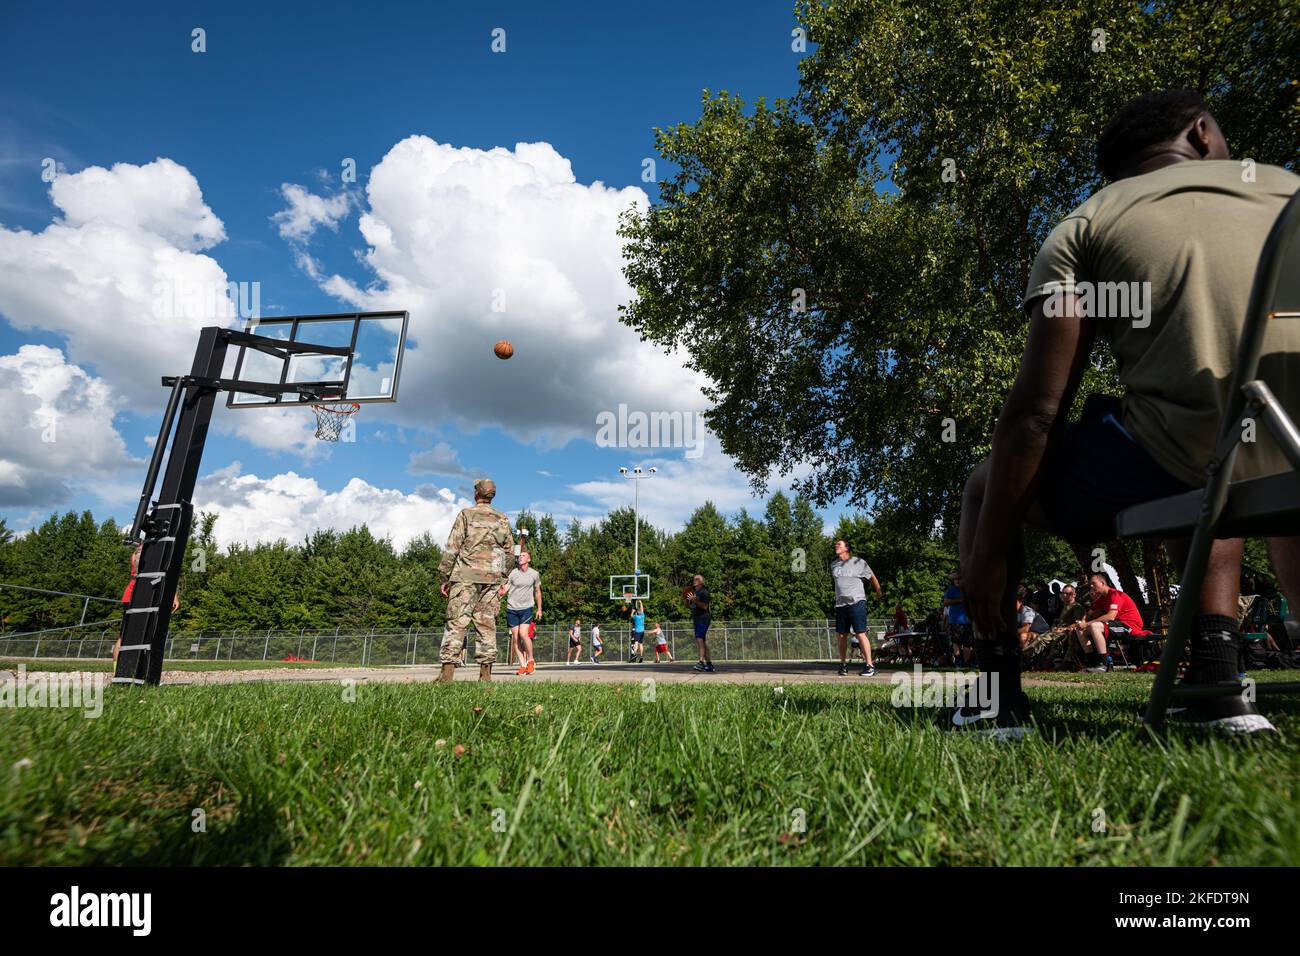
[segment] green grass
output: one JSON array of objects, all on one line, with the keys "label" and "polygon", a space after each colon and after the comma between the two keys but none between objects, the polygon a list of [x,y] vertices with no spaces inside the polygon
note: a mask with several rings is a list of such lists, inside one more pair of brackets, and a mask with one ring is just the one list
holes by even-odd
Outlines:
[{"label": "green grass", "polygon": [[[1133,713],[1145,698],[1144,682],[1053,685],[1031,691],[1043,732],[1020,745],[944,735],[929,725],[929,714],[891,708],[889,686],[790,685],[778,696],[770,686],[658,685],[653,702],[642,701],[642,687],[557,684],[358,685],[352,704],[335,684],[204,686],[111,690],[99,720],[68,710],[0,710],[0,860],[12,864],[672,864],[1294,865],[1300,862],[1300,711],[1294,703],[1268,707],[1285,738],[1237,743],[1187,734],[1140,742]],[[196,807],[206,813],[206,833],[191,829]]]},{"label": "green grass", "polygon": [[[342,668],[360,665],[336,664],[325,662],[284,662],[280,661],[242,660],[166,660],[163,671],[199,672],[204,671],[230,671],[303,668],[307,669]],[[84,659],[78,660],[60,659],[0,658],[0,669],[17,669],[20,664],[25,665],[28,673],[45,672],[112,672],[114,665],[110,659]]]}]

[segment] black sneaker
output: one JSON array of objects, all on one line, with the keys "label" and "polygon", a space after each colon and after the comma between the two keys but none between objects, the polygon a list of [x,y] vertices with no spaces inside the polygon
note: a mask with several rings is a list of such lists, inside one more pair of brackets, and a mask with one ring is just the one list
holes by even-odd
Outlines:
[{"label": "black sneaker", "polygon": [[715,668],[712,662],[708,662],[705,666],[704,671],[710,673],[715,672]]},{"label": "black sneaker", "polygon": [[942,712],[941,725],[949,731],[971,733],[999,740],[1013,741],[1022,739],[1032,733],[1029,716],[1028,698],[1022,693],[1019,700],[1012,706],[1000,708],[995,712],[976,706],[962,706]]},{"label": "black sneaker", "polygon": [[860,676],[867,677],[874,676],[876,673],[875,665],[867,664],[860,673]]},{"label": "black sneaker", "polygon": [[1170,722],[1182,726],[1210,730],[1236,736],[1279,733],[1276,728],[1264,715],[1259,713],[1253,702],[1246,700],[1239,692],[1216,697],[1191,698],[1182,706],[1169,708],[1167,714]]},{"label": "black sneaker", "polygon": [[702,672],[706,671],[706,667],[705,662],[701,660],[696,663],[693,667],[694,670]]},{"label": "black sneaker", "polygon": [[838,676],[848,676],[848,669],[846,664],[841,664],[838,669]]}]

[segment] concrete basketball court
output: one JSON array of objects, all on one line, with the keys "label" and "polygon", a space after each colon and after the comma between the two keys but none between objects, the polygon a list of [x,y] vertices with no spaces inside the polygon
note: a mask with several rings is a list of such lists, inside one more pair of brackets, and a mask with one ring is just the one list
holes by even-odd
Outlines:
[{"label": "concrete basketball court", "polygon": [[[913,674],[911,668],[883,669],[871,677],[859,677],[860,665],[850,667],[848,676],[840,677],[834,663],[822,661],[783,662],[763,661],[720,663],[712,675],[694,670],[692,661],[669,664],[633,664],[621,662],[571,665],[540,664],[532,675],[516,676],[516,666],[495,665],[492,682],[503,684],[549,682],[606,684],[637,683],[649,677],[660,683],[726,684],[765,684],[824,683],[848,686],[859,684],[890,684],[896,673]],[[306,683],[337,682],[350,679],[362,683],[431,683],[440,675],[439,665],[398,665],[382,667],[294,668],[250,670],[202,671],[163,670],[163,685],[228,684],[258,682],[289,682]],[[478,682],[478,666],[472,663],[457,669],[456,682]],[[1050,683],[1025,676],[1025,685]],[[926,668],[926,675],[937,672]],[[974,677],[974,672],[962,672]]]}]

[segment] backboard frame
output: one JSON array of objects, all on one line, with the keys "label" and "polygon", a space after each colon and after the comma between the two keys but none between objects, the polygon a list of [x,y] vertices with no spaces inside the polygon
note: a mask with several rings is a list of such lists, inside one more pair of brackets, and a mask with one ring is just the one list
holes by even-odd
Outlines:
[{"label": "backboard frame", "polygon": [[[227,408],[299,407],[322,401],[346,401],[360,404],[391,403],[397,400],[409,322],[409,312],[401,310],[258,317],[247,321],[243,331],[261,343],[236,335],[230,343],[238,346],[232,379],[228,381]],[[394,355],[390,390],[383,396],[348,395],[362,322],[399,319],[402,323]],[[342,379],[314,382],[296,382],[289,379],[294,357],[344,355],[340,348],[346,349]],[[282,362],[278,385],[241,378],[250,351],[271,355]],[[350,341],[346,347],[333,347],[311,341],[309,334],[312,327],[324,323],[340,323],[353,322]],[[288,339],[277,340],[289,346],[283,355],[277,353],[266,333],[268,329],[280,329],[286,326],[289,330]]]},{"label": "backboard frame", "polygon": [[[611,575],[609,581],[609,599],[624,601],[645,601],[650,599],[650,576],[646,574],[633,574],[631,575]],[[627,589],[630,584],[633,593],[627,593]]]}]

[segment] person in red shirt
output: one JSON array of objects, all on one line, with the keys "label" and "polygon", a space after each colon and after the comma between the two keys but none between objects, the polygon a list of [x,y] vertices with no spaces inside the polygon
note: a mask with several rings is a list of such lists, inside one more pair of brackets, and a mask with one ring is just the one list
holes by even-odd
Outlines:
[{"label": "person in red shirt", "polygon": [[[142,550],[142,543],[137,543],[130,558],[130,578],[125,588],[121,599],[123,615],[119,636],[114,646],[111,659],[116,662],[118,658],[126,626],[126,610],[130,607],[138,573],[138,566]],[[179,605],[179,593],[173,597],[172,613],[176,612]]]},{"label": "person in red shirt", "polygon": [[1091,606],[1083,619],[1070,627],[1076,631],[1088,665],[1085,670],[1089,672],[1105,672],[1111,669],[1110,658],[1107,653],[1108,641],[1128,635],[1141,636],[1148,634],[1136,604],[1127,594],[1111,586],[1105,574],[1095,573],[1089,579],[1092,596]]}]

